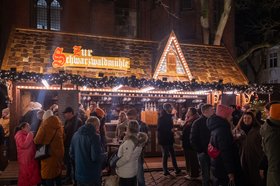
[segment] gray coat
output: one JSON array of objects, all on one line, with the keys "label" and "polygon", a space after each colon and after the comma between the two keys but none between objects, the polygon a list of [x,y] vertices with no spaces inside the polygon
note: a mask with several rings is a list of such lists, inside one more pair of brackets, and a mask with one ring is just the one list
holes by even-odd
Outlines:
[{"label": "gray coat", "polygon": [[262,139],[260,133],[260,128],[257,124],[257,126],[253,126],[248,133],[248,134],[243,137],[241,137],[240,142],[240,160],[243,171],[245,175],[244,175],[246,180],[251,184],[255,186],[260,186],[261,184],[261,179],[259,173],[259,166],[263,156],[263,154],[261,142]]},{"label": "gray coat", "polygon": [[261,130],[261,134],[263,138],[263,143],[264,151],[268,159],[268,165],[267,182],[267,186],[279,186],[280,184],[280,148],[279,144],[280,140],[280,121],[278,120],[272,120],[268,119],[262,127]]}]

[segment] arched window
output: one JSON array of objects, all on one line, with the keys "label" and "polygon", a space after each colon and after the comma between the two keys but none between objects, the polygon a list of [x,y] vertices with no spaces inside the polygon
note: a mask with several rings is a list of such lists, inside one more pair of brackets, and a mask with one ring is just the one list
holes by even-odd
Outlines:
[{"label": "arched window", "polygon": [[47,2],[44,0],[38,0],[37,3],[37,28],[40,29],[48,29],[47,26]]},{"label": "arched window", "polygon": [[58,0],[37,0],[36,3],[36,28],[41,29],[56,30],[60,30],[60,26],[61,10],[62,9],[60,4]]},{"label": "arched window", "polygon": [[51,4],[50,12],[51,16],[50,14],[50,20],[51,30],[60,30],[60,14],[61,8],[59,2],[56,0],[54,0]]}]

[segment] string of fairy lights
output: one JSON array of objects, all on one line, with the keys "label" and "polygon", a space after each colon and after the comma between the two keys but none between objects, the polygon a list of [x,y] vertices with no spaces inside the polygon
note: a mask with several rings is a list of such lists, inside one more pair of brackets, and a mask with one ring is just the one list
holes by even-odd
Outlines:
[{"label": "string of fairy lights", "polygon": [[231,91],[236,93],[251,92],[262,94],[268,94],[273,92],[273,87],[270,86],[253,84],[245,85],[223,84],[223,81],[221,80],[217,82],[207,83],[199,83],[194,80],[190,82],[183,82],[177,81],[169,82],[160,80],[150,79],[138,79],[134,76],[128,77],[113,77],[91,78],[78,75],[74,74],[64,73],[66,72],[59,73],[45,74],[30,72],[19,72],[11,70],[0,70],[0,77],[1,83],[5,84],[5,81],[10,81],[18,83],[32,82],[36,83],[40,83],[43,79],[47,81],[50,85],[61,85],[65,83],[70,83],[77,86],[92,88],[104,88],[109,87],[111,88],[120,85],[136,88],[140,89],[144,87],[151,86],[158,89],[165,90],[173,90],[175,89],[185,91],[208,91],[212,90],[223,91]]}]

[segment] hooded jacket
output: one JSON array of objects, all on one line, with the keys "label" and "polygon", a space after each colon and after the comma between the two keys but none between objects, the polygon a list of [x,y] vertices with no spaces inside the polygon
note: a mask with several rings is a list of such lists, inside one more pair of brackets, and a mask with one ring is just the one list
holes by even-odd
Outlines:
[{"label": "hooded jacket", "polygon": [[213,174],[216,178],[221,179],[227,179],[227,175],[231,173],[236,175],[241,170],[238,152],[236,145],[234,144],[233,137],[231,132],[230,125],[227,120],[221,117],[214,115],[207,119],[207,126],[211,133],[210,142],[213,146],[220,150],[220,155],[215,159],[211,159],[211,165],[213,170]]},{"label": "hooded jacket", "polygon": [[41,175],[43,179],[53,179],[60,175],[61,175],[63,158],[64,156],[64,147],[63,143],[64,135],[63,128],[61,123],[57,116],[51,116],[44,120],[40,127],[34,139],[34,143],[39,145],[42,144],[49,144],[52,138],[53,138],[53,140],[50,145],[50,157],[41,161]]},{"label": "hooded jacket", "polygon": [[40,173],[38,161],[34,159],[35,153],[35,145],[33,142],[33,133],[31,132],[27,133],[26,131],[21,130],[17,132],[15,136],[15,140],[17,148],[17,154],[19,166],[19,172],[18,185],[23,186],[37,185],[40,181]]},{"label": "hooded jacket", "polygon": [[70,156],[75,162],[75,177],[78,182],[87,183],[95,182],[97,183],[100,181],[101,175],[102,156],[101,155],[102,151],[101,147],[100,136],[96,134],[96,131],[94,126],[90,124],[86,124],[79,128],[77,132],[73,135],[70,148]]},{"label": "hooded jacket", "polygon": [[268,161],[267,183],[267,186],[279,186],[280,184],[280,175],[280,150],[279,146],[280,138],[280,122],[279,120],[275,120],[267,119],[265,123],[262,127],[260,131],[263,138],[263,145],[264,151],[267,157]]},{"label": "hooded jacket", "polygon": [[118,157],[120,157],[116,164],[116,172],[119,177],[124,178],[131,178],[137,175],[138,169],[138,159],[141,154],[142,150],[146,143],[148,139],[148,135],[142,132],[137,133],[139,134],[132,134],[131,136],[127,137],[123,144],[119,147],[118,152]]}]

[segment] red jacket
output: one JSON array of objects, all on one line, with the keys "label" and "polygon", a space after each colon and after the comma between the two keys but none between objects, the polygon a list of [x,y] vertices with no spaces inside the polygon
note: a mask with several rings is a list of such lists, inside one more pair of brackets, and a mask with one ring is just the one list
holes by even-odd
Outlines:
[{"label": "red jacket", "polygon": [[34,159],[36,150],[35,145],[33,141],[33,133],[31,132],[27,133],[26,131],[21,130],[16,133],[15,138],[17,149],[17,154],[19,166],[18,185],[21,186],[30,186],[37,185],[40,181],[40,173],[38,163],[38,161]]}]

